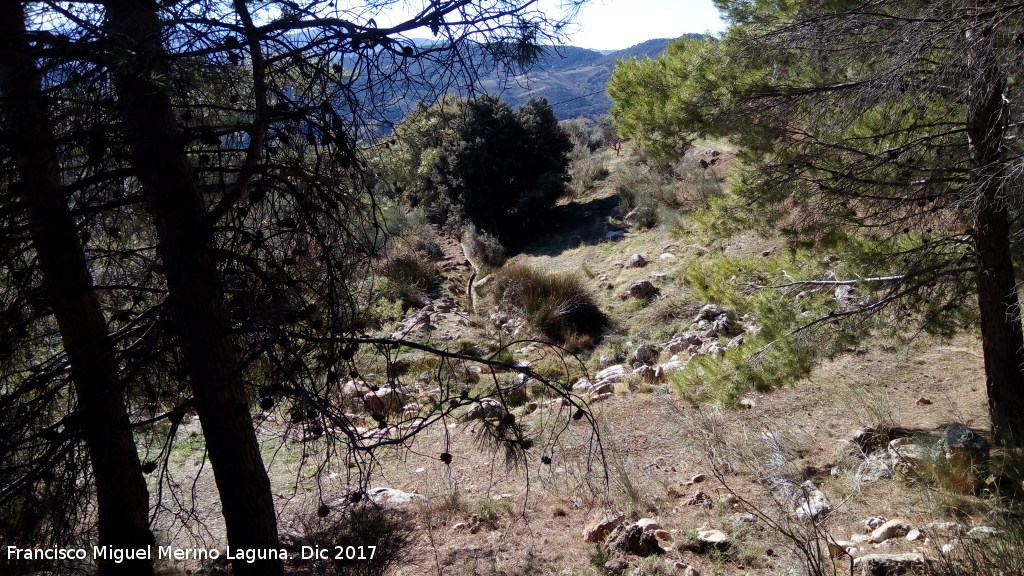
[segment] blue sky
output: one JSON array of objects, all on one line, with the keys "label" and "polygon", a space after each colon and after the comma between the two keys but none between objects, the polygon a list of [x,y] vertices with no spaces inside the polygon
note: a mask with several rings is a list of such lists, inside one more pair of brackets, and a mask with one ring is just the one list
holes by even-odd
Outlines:
[{"label": "blue sky", "polygon": [[652,38],[678,37],[685,33],[720,32],[725,27],[711,0],[591,0],[580,12],[567,43],[575,46],[598,49],[619,49],[628,47]]}]

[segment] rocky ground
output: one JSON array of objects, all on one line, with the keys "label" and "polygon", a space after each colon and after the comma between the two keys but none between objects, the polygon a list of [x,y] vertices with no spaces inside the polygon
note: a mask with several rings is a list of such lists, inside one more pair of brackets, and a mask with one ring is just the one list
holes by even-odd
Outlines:
[{"label": "rocky ground", "polygon": [[[925,569],[970,537],[989,538],[998,531],[991,513],[1001,501],[993,496],[1022,489],[1013,457],[990,447],[980,343],[972,333],[947,341],[923,335],[903,345],[877,337],[820,366],[794,385],[744,396],[736,409],[694,404],[679,394],[671,379],[696,356],[721,356],[758,326],[722,303],[692,301],[678,280],[690,260],[717,253],[768,254],[778,245],[746,234],[711,247],[663,227],[637,232],[615,209],[611,187],[605,184],[562,207],[578,217],[515,261],[541,269],[579,271],[612,319],[626,358],[617,360],[605,345],[563,371],[573,395],[591,409],[595,420],[567,418],[572,409],[511,373],[495,375],[490,367],[466,363],[460,377],[470,388],[491,377],[523,392],[514,416],[545,439],[519,465],[507,467],[501,456],[479,448],[478,437],[493,406],[481,401],[419,435],[413,443],[380,456],[368,496],[383,506],[406,514],[411,542],[393,568],[393,574],[512,575],[802,574],[817,567],[822,574],[886,574]],[[475,271],[451,239],[442,241],[445,291],[383,332],[444,348],[500,340],[508,344],[512,361],[535,367],[555,365],[560,358],[549,348],[529,343],[529,329],[520,317],[487,305],[485,281],[475,311],[467,292]],[[411,370],[394,386],[354,379],[344,389],[360,434],[379,434],[367,414],[400,412],[414,422],[437,393],[424,373]],[[320,500],[337,509],[349,495],[351,475],[325,469],[317,479],[320,489],[281,496],[282,530],[297,543],[304,527],[286,518]],[[275,484],[297,485],[301,449],[280,450]],[[263,422],[266,436],[276,438],[277,422]],[[295,573],[312,573],[313,564],[298,562]]]}]

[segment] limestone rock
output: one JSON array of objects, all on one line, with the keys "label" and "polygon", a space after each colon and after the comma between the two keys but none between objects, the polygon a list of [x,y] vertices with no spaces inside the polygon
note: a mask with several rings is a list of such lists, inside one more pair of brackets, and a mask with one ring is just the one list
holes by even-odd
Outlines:
[{"label": "limestone rock", "polygon": [[633,362],[639,362],[646,365],[653,364],[656,360],[658,356],[658,352],[648,346],[642,345],[637,348],[634,352],[633,357]]},{"label": "limestone rock", "polygon": [[890,456],[882,452],[874,452],[867,456],[863,462],[861,462],[855,474],[856,480],[861,483],[866,483],[873,482],[878,480],[892,478],[893,474],[892,462]]},{"label": "limestone rock", "polygon": [[608,548],[614,551],[643,557],[664,553],[657,538],[652,532],[648,531],[637,525],[633,525],[625,528],[621,528],[612,534]]},{"label": "limestone rock", "polygon": [[504,405],[499,401],[489,398],[485,398],[474,403],[464,417],[465,421],[501,418],[506,412]]},{"label": "limestone rock", "polygon": [[405,394],[395,388],[383,387],[374,392],[367,393],[362,398],[366,412],[373,414],[380,414],[385,415],[401,412],[403,406],[407,403]]},{"label": "limestone rock", "polygon": [[904,474],[913,474],[919,471],[922,463],[926,458],[926,454],[925,449],[915,442],[913,438],[907,437],[902,438],[896,438],[889,443],[889,452],[894,470]]},{"label": "limestone rock", "polygon": [[585,541],[595,543],[602,542],[612,531],[616,527],[621,524],[624,516],[620,513],[598,513],[592,520],[583,530],[583,536]]},{"label": "limestone rock", "polygon": [[659,291],[650,281],[644,280],[632,283],[623,295],[624,298],[651,299],[655,297]]},{"label": "limestone rock", "polygon": [[915,553],[907,553],[905,554],[871,554],[855,558],[853,564],[855,569],[860,568],[861,576],[891,576],[907,573],[924,567],[926,561],[923,554]]},{"label": "limestone rock", "polygon": [[419,501],[426,501],[427,497],[417,493],[406,492],[392,488],[382,487],[370,489],[367,493],[368,498],[375,503],[386,506],[403,506]]},{"label": "limestone rock", "polygon": [[905,519],[895,518],[882,524],[872,531],[870,541],[874,543],[880,543],[895,537],[904,536],[910,531],[911,527]]},{"label": "limestone rock", "polygon": [[654,532],[662,529],[662,527],[658,521],[652,518],[642,518],[635,523],[635,525],[640,527],[644,530]]},{"label": "limestone rock", "polygon": [[641,268],[647,266],[648,263],[641,254],[634,254],[629,257],[627,265],[628,268]]}]

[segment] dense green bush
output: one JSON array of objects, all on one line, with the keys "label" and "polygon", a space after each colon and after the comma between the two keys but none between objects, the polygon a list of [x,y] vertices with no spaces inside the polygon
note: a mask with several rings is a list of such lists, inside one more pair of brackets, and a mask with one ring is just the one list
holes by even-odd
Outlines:
[{"label": "dense green bush", "polygon": [[531,327],[553,341],[573,350],[589,347],[609,324],[609,319],[600,309],[592,296],[577,276],[566,273],[547,273],[524,265],[510,264],[496,272],[494,293],[498,304],[511,307],[522,312]]},{"label": "dense green bush", "polygon": [[457,229],[466,221],[495,236],[507,247],[515,248],[529,238],[529,232],[541,224],[548,210],[565,191],[571,143],[545,99],[533,99],[515,111],[496,97],[483,96],[473,100],[445,99],[431,107],[420,104],[395,129],[395,144],[386,162],[394,183],[408,195],[412,204],[423,203],[436,221]]}]

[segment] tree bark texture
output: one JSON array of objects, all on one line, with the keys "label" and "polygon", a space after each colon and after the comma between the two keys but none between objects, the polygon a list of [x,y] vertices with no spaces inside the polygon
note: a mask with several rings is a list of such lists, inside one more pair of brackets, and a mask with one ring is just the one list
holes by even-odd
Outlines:
[{"label": "tree bark texture", "polygon": [[[206,220],[198,182],[186,156],[168,89],[162,79],[166,71],[167,55],[161,43],[161,24],[156,3],[151,0],[106,0],[107,29],[116,52],[132,55],[111,70],[121,105],[133,162],[158,231],[158,252],[164,266],[169,292],[167,304],[179,344],[187,361],[192,388],[220,498],[230,547],[238,549],[279,549],[275,512],[270,483],[259,451],[237,355],[232,342],[223,291],[212,246],[212,232]],[[237,576],[273,576],[283,574],[282,561],[270,560],[249,563],[237,559],[233,566]]]},{"label": "tree bark texture", "polygon": [[[1011,256],[1011,235],[1005,195],[1006,165],[1003,150],[1008,112],[1004,94],[1006,78],[999,68],[994,41],[994,25],[978,20],[967,33],[969,84],[967,107],[967,129],[971,162],[971,189],[973,193],[978,300],[988,396],[994,436],[1012,445],[1024,442],[1024,339],[1014,267]],[[976,2],[979,13],[989,2]]]},{"label": "tree bark texture", "polygon": [[[25,16],[20,2],[1,2],[0,7],[0,90],[7,122],[5,128],[13,146],[23,200],[28,213],[31,237],[43,274],[43,284],[55,316],[70,365],[78,402],[78,418],[90,457],[96,488],[98,532],[98,545],[124,549],[147,547],[155,543],[148,524],[149,497],[123,396],[116,357],[75,224],[62,190],[53,131],[41,93],[42,81],[29,48],[25,27]],[[120,563],[100,562],[98,573],[102,576],[153,575],[151,560],[133,560]]]}]

